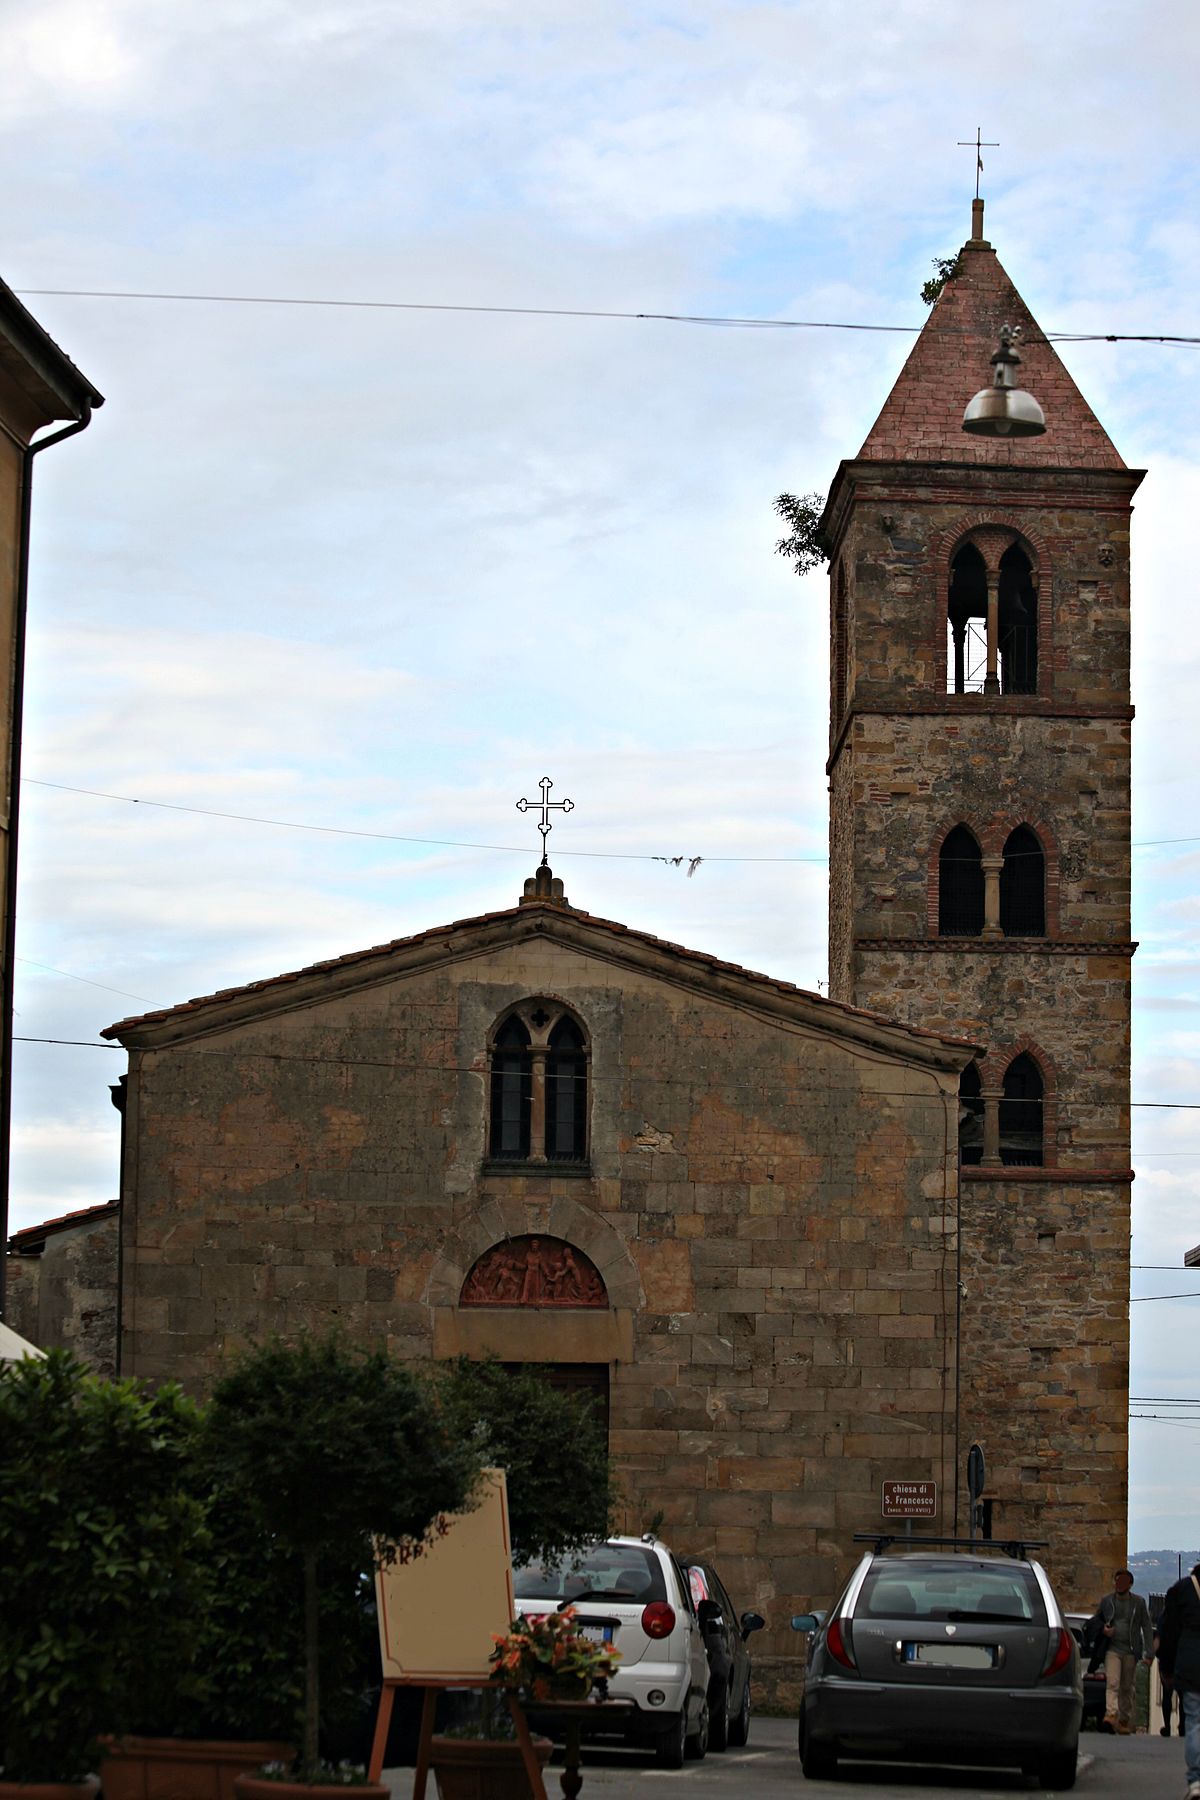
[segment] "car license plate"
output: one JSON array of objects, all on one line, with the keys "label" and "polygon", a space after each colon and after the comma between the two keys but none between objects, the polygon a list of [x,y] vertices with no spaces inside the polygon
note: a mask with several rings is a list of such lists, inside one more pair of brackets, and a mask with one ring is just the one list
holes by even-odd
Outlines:
[{"label": "car license plate", "polygon": [[612,1624],[598,1624],[583,1624],[581,1628],[581,1635],[594,1642],[605,1644],[611,1644],[614,1638],[615,1628]]},{"label": "car license plate", "polygon": [[977,1645],[907,1642],[904,1648],[904,1661],[934,1666],[972,1668],[993,1668],[995,1664],[995,1653],[993,1647]]}]

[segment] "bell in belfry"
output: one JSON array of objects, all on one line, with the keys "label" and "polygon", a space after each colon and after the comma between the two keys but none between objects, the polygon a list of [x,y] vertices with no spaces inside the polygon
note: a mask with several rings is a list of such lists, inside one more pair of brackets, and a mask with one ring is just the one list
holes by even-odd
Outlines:
[{"label": "bell in belfry", "polygon": [[982,436],[1023,437],[1045,434],[1046,422],[1041,407],[1031,394],[1015,385],[1014,372],[1021,360],[1015,345],[1021,329],[1005,326],[1001,329],[999,346],[992,359],[994,373],[993,384],[976,394],[965,409],[962,428],[966,432]]}]

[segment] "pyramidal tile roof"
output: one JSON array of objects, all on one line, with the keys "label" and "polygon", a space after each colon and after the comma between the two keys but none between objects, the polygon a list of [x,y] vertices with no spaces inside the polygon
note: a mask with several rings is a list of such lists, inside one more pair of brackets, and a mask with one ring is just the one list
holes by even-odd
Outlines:
[{"label": "pyramidal tile roof", "polygon": [[[963,245],[956,277],[946,283],[856,460],[872,461],[952,462],[961,464],[1118,470],[1126,465],[1006,273],[990,243],[978,235]],[[1048,428],[1043,436],[1017,439],[977,437],[962,431],[963,411],[973,395],[992,382],[991,358],[1005,324],[1022,327],[1017,385],[1029,391],[1042,407]]]}]

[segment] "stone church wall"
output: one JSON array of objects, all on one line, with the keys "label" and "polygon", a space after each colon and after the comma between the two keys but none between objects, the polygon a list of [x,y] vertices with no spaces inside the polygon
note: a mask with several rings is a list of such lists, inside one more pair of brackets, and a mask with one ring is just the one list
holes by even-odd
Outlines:
[{"label": "stone church wall", "polygon": [[[736,1005],[526,932],[509,947],[155,1051],[134,1052],[127,1113],[125,1370],[206,1387],[226,1353],[254,1336],[344,1327],[413,1359],[493,1348],[505,1359],[609,1365],[611,1441],[625,1484],[624,1528],[641,1531],[657,1516],[672,1547],[714,1556],[739,1606],[757,1606],[771,1627],[755,1651],[765,1694],[793,1695],[802,1644],[787,1627],[792,1612],[828,1603],[857,1558],[852,1532],[877,1527],[882,1478],[953,1478],[954,1097],[963,1053],[943,1048],[941,1068],[838,1039],[836,1007],[828,1034],[756,1012],[750,990]],[[567,1002],[584,1024],[591,1046],[591,1141],[587,1174],[489,1171],[485,1154],[488,1030],[506,1006],[536,993]],[[529,1233],[565,1238],[592,1259],[607,1285],[612,1313],[460,1308],[458,1294],[475,1258],[498,1240]]]},{"label": "stone church wall", "polygon": [[64,1348],[73,1352],[96,1373],[109,1377],[116,1373],[118,1221],[111,1210],[106,1215],[48,1235],[38,1254],[11,1254],[6,1257],[6,1323],[21,1336],[40,1348]]}]

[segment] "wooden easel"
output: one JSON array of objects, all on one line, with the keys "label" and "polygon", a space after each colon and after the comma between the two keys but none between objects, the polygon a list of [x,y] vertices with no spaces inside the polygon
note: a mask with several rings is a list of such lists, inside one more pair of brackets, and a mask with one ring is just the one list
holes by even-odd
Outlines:
[{"label": "wooden easel", "polygon": [[[384,1680],[368,1771],[368,1781],[375,1783],[380,1781],[396,1690],[403,1687],[424,1689],[420,1731],[412,1794],[414,1800],[424,1800],[429,1769],[437,1692],[450,1689],[495,1690],[490,1680],[465,1677],[415,1676]],[[547,1800],[537,1756],[534,1749],[527,1719],[519,1701],[511,1690],[504,1689],[534,1800]]]}]

